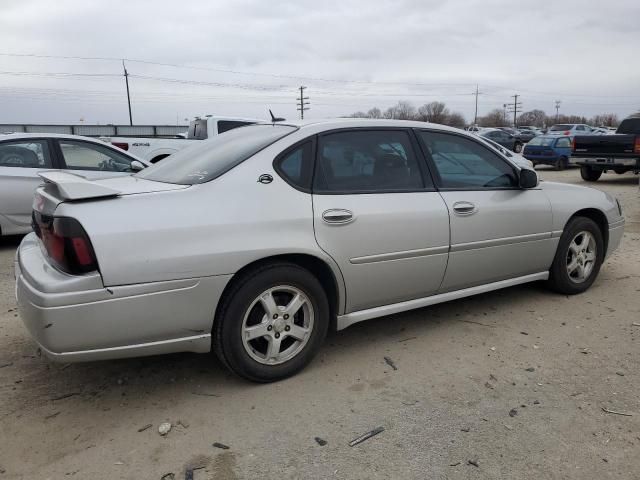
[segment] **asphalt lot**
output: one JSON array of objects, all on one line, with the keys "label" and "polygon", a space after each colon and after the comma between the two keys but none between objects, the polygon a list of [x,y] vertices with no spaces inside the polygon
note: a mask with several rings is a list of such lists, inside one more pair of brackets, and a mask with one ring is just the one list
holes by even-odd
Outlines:
[{"label": "asphalt lot", "polygon": [[[212,356],[188,354],[72,365],[54,364],[39,357],[15,310],[12,260],[19,238],[0,239],[0,473],[0,479],[159,479],[171,471],[177,480],[185,478],[185,469],[196,467],[194,479],[275,478],[578,478],[583,479],[640,478],[640,327],[632,324],[640,321],[640,212],[638,176],[606,174],[594,186],[619,197],[628,223],[621,248],[606,261],[594,286],[586,294],[570,297],[550,293],[540,285],[527,285],[358,324],[331,336],[315,361],[298,376],[275,384],[254,385],[229,375]],[[559,172],[541,168],[541,178],[583,184],[576,169]],[[386,431],[352,448],[348,441],[380,425]],[[158,425],[170,421],[174,427],[164,438],[158,434]],[[211,446],[215,441],[230,446],[225,450]],[[385,362],[385,355],[396,364],[396,371]],[[328,442],[321,447],[313,437],[320,437]]]}]

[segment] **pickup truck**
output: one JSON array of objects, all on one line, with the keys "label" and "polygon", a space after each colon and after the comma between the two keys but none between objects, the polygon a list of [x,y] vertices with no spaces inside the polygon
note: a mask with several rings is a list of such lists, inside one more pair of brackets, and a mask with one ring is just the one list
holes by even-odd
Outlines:
[{"label": "pickup truck", "polygon": [[101,139],[133,155],[153,163],[157,162],[182,149],[192,145],[194,140],[201,140],[208,139],[232,129],[255,123],[261,120],[240,118],[207,116],[203,118],[198,117],[191,121],[185,137],[164,138],[124,137],[106,137]]},{"label": "pickup truck", "polygon": [[635,115],[623,120],[614,134],[604,135],[575,136],[572,145],[572,161],[581,166],[581,177],[586,181],[597,181],[604,172],[612,171],[620,175],[631,170],[637,175],[640,171],[640,115]]}]

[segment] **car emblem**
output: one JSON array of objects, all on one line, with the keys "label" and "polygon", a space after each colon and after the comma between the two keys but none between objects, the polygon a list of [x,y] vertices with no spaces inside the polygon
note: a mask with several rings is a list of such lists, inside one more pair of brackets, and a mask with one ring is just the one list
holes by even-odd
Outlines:
[{"label": "car emblem", "polygon": [[258,181],[260,183],[264,184],[268,184],[272,182],[273,181],[273,177],[271,175],[267,174],[263,174],[259,176]]}]

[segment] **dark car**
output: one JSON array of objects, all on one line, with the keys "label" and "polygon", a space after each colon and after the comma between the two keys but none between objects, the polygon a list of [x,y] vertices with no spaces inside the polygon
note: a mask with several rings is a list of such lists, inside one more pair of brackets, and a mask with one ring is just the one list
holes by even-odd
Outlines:
[{"label": "dark car", "polygon": [[522,139],[517,136],[497,128],[495,129],[486,129],[480,132],[479,131],[479,135],[485,138],[487,138],[517,153],[521,152],[524,143]]},{"label": "dark car", "polygon": [[524,129],[522,130],[509,127],[495,127],[518,138],[524,143],[526,143],[536,136],[537,136],[537,132],[534,132],[530,130]]},{"label": "dark car", "polygon": [[615,135],[587,135],[574,137],[573,146],[573,155],[577,163],[581,168],[581,177],[586,181],[597,181],[603,173],[610,171],[620,174],[631,171],[637,174],[640,173],[640,115],[633,115],[621,121]]},{"label": "dark car", "polygon": [[568,166],[571,153],[571,138],[563,136],[562,137],[554,136],[537,136],[524,146],[523,153],[524,157],[533,162],[534,166],[540,164],[552,165],[558,170],[562,170]]}]

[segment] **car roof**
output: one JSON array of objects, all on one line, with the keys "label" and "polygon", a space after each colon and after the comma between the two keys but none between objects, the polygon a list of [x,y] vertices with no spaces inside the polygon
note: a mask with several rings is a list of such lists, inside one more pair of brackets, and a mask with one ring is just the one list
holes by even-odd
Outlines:
[{"label": "car roof", "polygon": [[[276,124],[293,126],[302,130],[311,129],[327,130],[352,127],[356,128],[363,127],[394,127],[417,128],[427,128],[437,130],[468,133],[462,129],[428,122],[409,120],[381,119],[339,118],[335,119],[301,120],[276,122]],[[261,122],[264,124],[271,124],[271,122]]]}]

